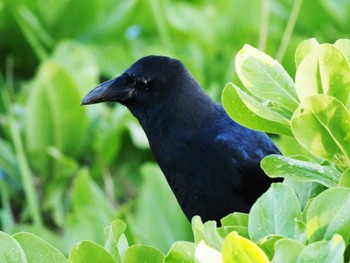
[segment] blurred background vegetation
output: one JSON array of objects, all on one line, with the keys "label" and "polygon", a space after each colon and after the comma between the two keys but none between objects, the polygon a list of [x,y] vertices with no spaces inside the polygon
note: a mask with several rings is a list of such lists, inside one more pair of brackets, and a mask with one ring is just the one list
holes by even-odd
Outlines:
[{"label": "blurred background vegetation", "polygon": [[[0,0],[0,230],[10,233],[21,231],[32,231],[66,253],[76,241],[87,239],[102,243],[104,238],[101,231],[116,217],[125,220],[128,226],[126,233],[129,241],[149,244],[166,251],[175,240],[192,240],[190,226],[178,206],[161,173],[155,164],[146,139],[138,124],[128,111],[120,105],[99,105],[80,107],[81,98],[99,82],[117,76],[136,60],[150,54],[166,55],[182,60],[199,82],[215,100],[219,101],[223,86],[230,81],[237,81],[234,70],[234,56],[245,43],[249,43],[279,60],[293,77],[295,72],[294,57],[295,48],[303,39],[315,37],[321,42],[332,42],[340,38],[350,38],[350,2],[338,0],[294,0],[253,0],[249,1],[229,0],[176,0],[130,0],[126,1],[98,0],[83,1],[69,0]],[[296,150],[284,146],[289,139],[278,139],[279,144],[286,153],[292,153]]]}]

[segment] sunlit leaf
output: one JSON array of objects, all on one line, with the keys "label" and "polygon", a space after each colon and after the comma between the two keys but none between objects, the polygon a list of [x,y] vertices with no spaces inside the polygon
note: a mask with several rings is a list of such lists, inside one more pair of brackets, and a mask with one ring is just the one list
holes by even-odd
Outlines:
[{"label": "sunlit leaf", "polygon": [[300,205],[296,196],[289,187],[280,183],[272,184],[269,190],[258,199],[252,207],[249,216],[249,225],[248,227],[250,239],[256,242],[265,237],[273,234],[292,238],[296,238],[298,234],[296,230],[296,219],[301,219]]},{"label": "sunlit leaf", "polygon": [[277,134],[292,135],[290,129],[284,125],[270,120],[265,119],[259,116],[250,110],[244,103],[241,99],[236,90],[234,84],[228,83],[225,87],[222,96],[222,102],[225,109],[231,118],[240,124],[249,128],[256,130]]},{"label": "sunlit leaf", "polygon": [[350,167],[346,169],[341,176],[339,182],[339,186],[350,187]]},{"label": "sunlit leaf", "polygon": [[125,228],[126,230],[126,225],[123,221],[119,220],[114,220],[109,227],[108,227],[104,230],[106,238],[105,244],[104,246],[107,251],[111,254],[116,262],[121,262],[121,258],[122,258],[124,253],[128,247],[128,242],[124,234]]},{"label": "sunlit leaf", "polygon": [[329,44],[323,44],[313,49],[301,62],[297,70],[295,80],[295,86],[299,99],[302,101],[313,95],[322,94],[326,94],[334,97],[346,105],[347,103],[350,87],[350,68],[346,58],[340,50]]},{"label": "sunlit leaf", "polygon": [[[343,238],[339,235],[335,234],[331,240],[325,240],[313,243],[310,244],[302,249],[298,257],[297,262],[298,263],[320,262],[325,263],[333,263],[344,262],[344,257],[343,255],[346,247]],[[290,253],[286,253],[287,256]],[[285,262],[287,261],[282,261]]]},{"label": "sunlit leaf", "polygon": [[285,70],[278,62],[262,52],[246,44],[239,52],[236,57],[236,71],[241,81],[250,92],[256,96],[267,101],[275,102],[283,106],[291,112],[293,112],[299,103],[295,92],[294,83],[292,79]]},{"label": "sunlit leaf", "polygon": [[262,160],[261,165],[263,169],[267,175],[273,178],[280,177],[292,179],[301,181],[306,182],[317,182],[322,184],[328,187],[332,187],[337,186],[341,173],[334,167],[322,165],[314,162],[304,161],[291,158],[279,155],[269,155]]},{"label": "sunlit leaf", "polygon": [[300,64],[303,59],[315,48],[319,46],[319,45],[318,41],[314,38],[310,38],[301,42],[298,46],[295,53],[295,59],[296,67],[299,67]]},{"label": "sunlit leaf", "polygon": [[113,263],[115,262],[113,258],[104,248],[97,244],[93,242],[89,241],[83,241],[78,243],[71,249],[68,260],[68,263],[84,263],[88,262],[101,263]]},{"label": "sunlit leaf", "polygon": [[304,100],[296,111],[293,116],[291,125],[293,133],[300,144],[312,153],[322,158],[332,161],[341,166],[350,165],[350,115],[343,104],[335,98],[325,95],[315,95]]},{"label": "sunlit leaf", "polygon": [[293,263],[297,262],[297,257],[298,259],[299,254],[304,247],[304,245],[303,244],[291,239],[285,238],[278,240],[275,245],[275,253],[273,258],[273,262],[280,263]]},{"label": "sunlit leaf", "polygon": [[12,236],[15,238],[21,246],[29,263],[31,262],[44,263],[51,262],[64,263],[68,262],[65,256],[55,248],[37,236],[30,233],[20,232],[22,233],[17,233]]},{"label": "sunlit leaf", "polygon": [[129,263],[144,262],[146,258],[147,260],[148,261],[154,263],[163,263],[164,257],[165,257],[162,253],[162,252],[155,248],[149,246],[136,244],[128,248],[125,252],[124,256],[122,260],[122,263]]},{"label": "sunlit leaf", "polygon": [[182,241],[178,241],[173,244],[169,251],[164,260],[164,263],[176,263],[180,262],[185,263],[193,263],[194,261],[195,256],[196,244],[190,242]]},{"label": "sunlit leaf", "polygon": [[0,260],[3,262],[27,263],[28,262],[25,254],[21,246],[16,239],[5,233],[1,231],[0,232],[0,245],[1,243],[0,250]]},{"label": "sunlit leaf", "polygon": [[350,232],[348,231],[350,227],[350,214],[348,208],[350,204],[350,188],[336,187],[324,191],[316,197],[314,199],[310,204],[306,212],[307,233],[307,237],[310,242],[319,241],[325,239],[330,239],[335,234],[340,234],[347,243],[350,239]]},{"label": "sunlit leaf", "polygon": [[206,241],[201,241],[196,248],[195,253],[195,262],[198,263],[222,263],[222,257],[221,253],[217,250],[211,247],[204,242]]},{"label": "sunlit leaf", "polygon": [[265,253],[255,244],[251,241],[238,235],[236,232],[232,232],[224,241],[222,251],[223,258],[225,263],[243,263],[241,262],[250,263],[265,263],[269,262],[269,260]]},{"label": "sunlit leaf", "polygon": [[340,50],[344,55],[349,63],[350,63],[350,40],[348,39],[339,39],[332,45],[334,46]]}]

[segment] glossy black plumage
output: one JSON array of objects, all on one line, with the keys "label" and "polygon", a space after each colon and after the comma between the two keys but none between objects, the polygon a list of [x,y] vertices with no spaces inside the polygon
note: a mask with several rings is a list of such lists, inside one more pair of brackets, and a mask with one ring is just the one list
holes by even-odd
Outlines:
[{"label": "glossy black plumage", "polygon": [[137,61],[119,77],[103,83],[88,93],[83,100],[81,104],[89,104],[107,101],[114,101],[124,104],[139,121],[147,136],[154,156],[186,216],[190,219],[195,215],[200,215],[204,221],[209,220],[219,220],[224,216],[234,211],[249,212],[251,206],[259,196],[267,190],[272,180],[265,175],[260,167],[260,161],[266,155],[280,153],[266,134],[250,130],[241,126],[230,119],[221,105],[217,104],[206,94],[180,61],[166,57],[156,56],[148,56]]}]

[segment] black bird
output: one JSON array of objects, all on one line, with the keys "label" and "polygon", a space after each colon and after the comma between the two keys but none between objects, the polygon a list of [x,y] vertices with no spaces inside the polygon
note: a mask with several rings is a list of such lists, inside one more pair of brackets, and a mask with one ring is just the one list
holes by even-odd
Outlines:
[{"label": "black bird", "polygon": [[89,92],[82,101],[83,105],[109,101],[118,102],[126,106],[139,121],[147,136],[152,151],[157,162],[164,174],[182,209],[189,220],[195,215],[200,215],[203,221],[212,220],[218,221],[224,216],[235,211],[248,212],[256,199],[268,189],[273,180],[267,177],[260,167],[260,162],[263,157],[270,154],[279,154],[278,150],[271,141],[266,134],[245,128],[233,121],[227,114],[221,105],[216,103],[207,95],[182,63],[178,60],[160,56],[147,56],[137,61],[120,76],[114,79],[104,82]]}]

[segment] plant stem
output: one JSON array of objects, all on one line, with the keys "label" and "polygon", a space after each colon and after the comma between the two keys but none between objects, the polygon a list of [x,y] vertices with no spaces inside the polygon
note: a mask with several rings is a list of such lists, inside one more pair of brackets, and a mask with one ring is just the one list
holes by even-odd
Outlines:
[{"label": "plant stem", "polygon": [[0,193],[1,201],[3,209],[3,213],[0,214],[0,218],[2,223],[2,228],[4,232],[11,233],[13,229],[14,225],[14,221],[11,209],[10,201],[8,191],[3,179],[2,170],[0,170]]},{"label": "plant stem", "polygon": [[286,26],[279,48],[276,55],[276,60],[280,62],[282,62],[283,59],[290,40],[294,29],[295,25],[303,0],[295,0],[293,7]]},{"label": "plant stem", "polygon": [[29,211],[31,215],[33,222],[34,226],[42,226],[42,218],[40,213],[39,204],[39,200],[35,188],[32,174],[30,170],[26,156],[24,150],[22,142],[18,125],[15,119],[12,115],[9,119],[12,137],[15,148],[16,153],[19,164],[19,168],[25,195],[28,203]]},{"label": "plant stem", "polygon": [[263,4],[262,8],[261,21],[260,31],[258,48],[262,51],[266,51],[266,47],[268,34],[268,29],[270,10],[271,0],[264,0],[262,4]]}]

